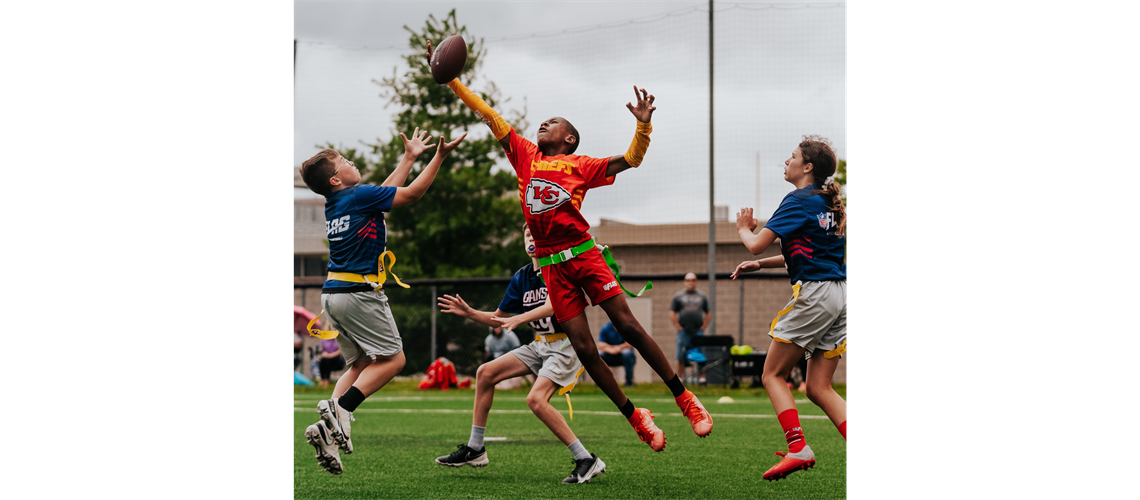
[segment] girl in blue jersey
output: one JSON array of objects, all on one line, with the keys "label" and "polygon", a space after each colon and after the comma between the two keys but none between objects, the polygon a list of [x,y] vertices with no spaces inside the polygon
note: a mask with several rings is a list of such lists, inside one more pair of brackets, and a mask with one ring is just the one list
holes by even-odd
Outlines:
[{"label": "girl in blue jersey", "polygon": [[780,479],[795,471],[813,467],[816,459],[804,439],[793,397],[786,383],[787,376],[800,359],[808,357],[807,394],[809,399],[822,408],[846,440],[846,401],[832,389],[831,381],[840,358],[846,349],[846,277],[844,235],[846,217],[839,186],[830,180],[837,168],[837,158],[827,139],[814,135],[805,137],[785,163],[785,179],[797,188],[782,199],[779,207],[758,234],[752,234],[758,225],[751,208],[743,208],[737,216],[737,226],[743,242],[753,255],[761,254],[779,237],[782,255],[739,264],[732,276],[734,280],[739,274],[764,268],[787,267],[793,286],[793,298],[771,323],[769,335],[773,338],[764,366],[762,380],[783,429],[789,448],[787,452],[776,452],[782,459],[762,476],[768,480]]}]

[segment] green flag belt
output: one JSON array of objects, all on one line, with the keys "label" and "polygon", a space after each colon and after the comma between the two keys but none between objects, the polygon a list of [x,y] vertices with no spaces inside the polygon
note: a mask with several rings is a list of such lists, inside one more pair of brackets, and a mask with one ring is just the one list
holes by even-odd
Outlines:
[{"label": "green flag belt", "polygon": [[641,290],[635,293],[631,292],[622,285],[617,264],[614,260],[608,247],[603,245],[597,244],[594,239],[590,240],[566,250],[538,259],[539,267],[545,267],[550,265],[559,264],[568,261],[592,249],[597,248],[603,256],[607,265],[613,274],[619,286],[628,295],[632,297],[639,297],[646,291],[653,288],[652,282],[648,282]]}]

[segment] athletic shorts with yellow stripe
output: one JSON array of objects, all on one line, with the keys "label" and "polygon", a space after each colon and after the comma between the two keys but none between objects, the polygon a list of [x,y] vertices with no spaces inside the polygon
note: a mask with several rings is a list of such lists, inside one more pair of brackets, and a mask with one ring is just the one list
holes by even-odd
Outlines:
[{"label": "athletic shorts with yellow stripe", "polygon": [[771,324],[769,335],[777,342],[791,343],[804,348],[809,359],[815,351],[821,350],[826,358],[841,356],[846,350],[846,281],[799,281],[793,287],[793,297],[786,307],[779,312]]}]

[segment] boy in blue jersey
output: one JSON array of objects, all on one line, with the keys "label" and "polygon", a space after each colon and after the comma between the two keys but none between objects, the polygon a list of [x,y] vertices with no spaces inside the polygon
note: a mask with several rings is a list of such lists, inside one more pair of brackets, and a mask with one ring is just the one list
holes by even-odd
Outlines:
[{"label": "boy in blue jersey", "polygon": [[740,263],[732,275],[733,280],[741,273],[772,267],[786,267],[793,283],[793,298],[772,322],[769,334],[773,339],[764,364],[762,380],[784,432],[789,449],[775,453],[783,459],[763,474],[765,480],[778,480],[797,470],[812,468],[815,463],[814,454],[806,444],[791,391],[786,384],[786,377],[801,358],[808,357],[807,397],[825,411],[846,440],[846,401],[834,391],[831,382],[840,358],[846,350],[846,277],[844,232],[846,217],[839,186],[830,180],[837,168],[837,158],[828,141],[818,136],[806,136],[785,163],[785,179],[797,188],[787,195],[759,234],[751,233],[758,225],[751,208],[743,208],[737,217],[738,231],[746,247],[755,255],[762,253],[777,237],[781,241],[781,256]]},{"label": "boy in blue jersey", "polygon": [[338,450],[352,453],[351,430],[352,413],[365,398],[381,388],[402,369],[405,363],[401,340],[382,287],[391,269],[386,270],[381,260],[386,248],[385,213],[393,208],[414,203],[426,193],[444,159],[464,138],[466,134],[449,143],[440,138],[435,156],[410,185],[403,187],[412,165],[420,153],[436,145],[426,145],[431,138],[417,129],[410,140],[401,134],[405,149],[401,162],[381,186],[359,185],[362,176],[353,163],[331,149],[322,150],[301,166],[301,177],[311,190],[326,197],[325,214],[330,253],[328,267],[329,274],[322,291],[321,302],[334,330],[340,331],[336,340],[349,368],[336,383],[331,399],[322,401],[317,405],[321,420],[306,429],[306,439],[315,447],[319,464],[332,474],[340,474],[343,469]]},{"label": "boy in blue jersey", "polygon": [[[568,448],[574,457],[575,469],[562,483],[584,483],[605,470],[605,463],[585,449],[561,415],[549,402],[550,396],[569,392],[584,369],[561,326],[555,319],[537,259],[533,237],[524,222],[523,227],[525,249],[532,262],[519,269],[514,275],[500,304],[494,313],[474,310],[459,296],[444,295],[439,301],[441,310],[508,331],[527,321],[536,333],[534,342],[521,346],[498,358],[480,366],[476,375],[476,391],[472,429],[468,443],[459,445],[456,451],[436,459],[437,464],[454,467],[469,466],[482,467],[489,463],[483,443],[489,411],[493,402],[495,386],[500,381],[530,373],[537,375],[534,385],[527,397],[528,405],[534,413]],[[519,314],[505,319],[503,313]]]}]

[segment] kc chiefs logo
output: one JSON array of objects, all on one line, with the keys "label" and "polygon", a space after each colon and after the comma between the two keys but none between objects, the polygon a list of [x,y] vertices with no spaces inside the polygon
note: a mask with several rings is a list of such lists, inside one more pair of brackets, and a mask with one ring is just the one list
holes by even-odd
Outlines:
[{"label": "kc chiefs logo", "polygon": [[570,193],[561,186],[556,183],[542,179],[532,178],[524,193],[525,203],[529,208],[532,214],[542,213],[553,209],[565,202],[571,199]]}]

